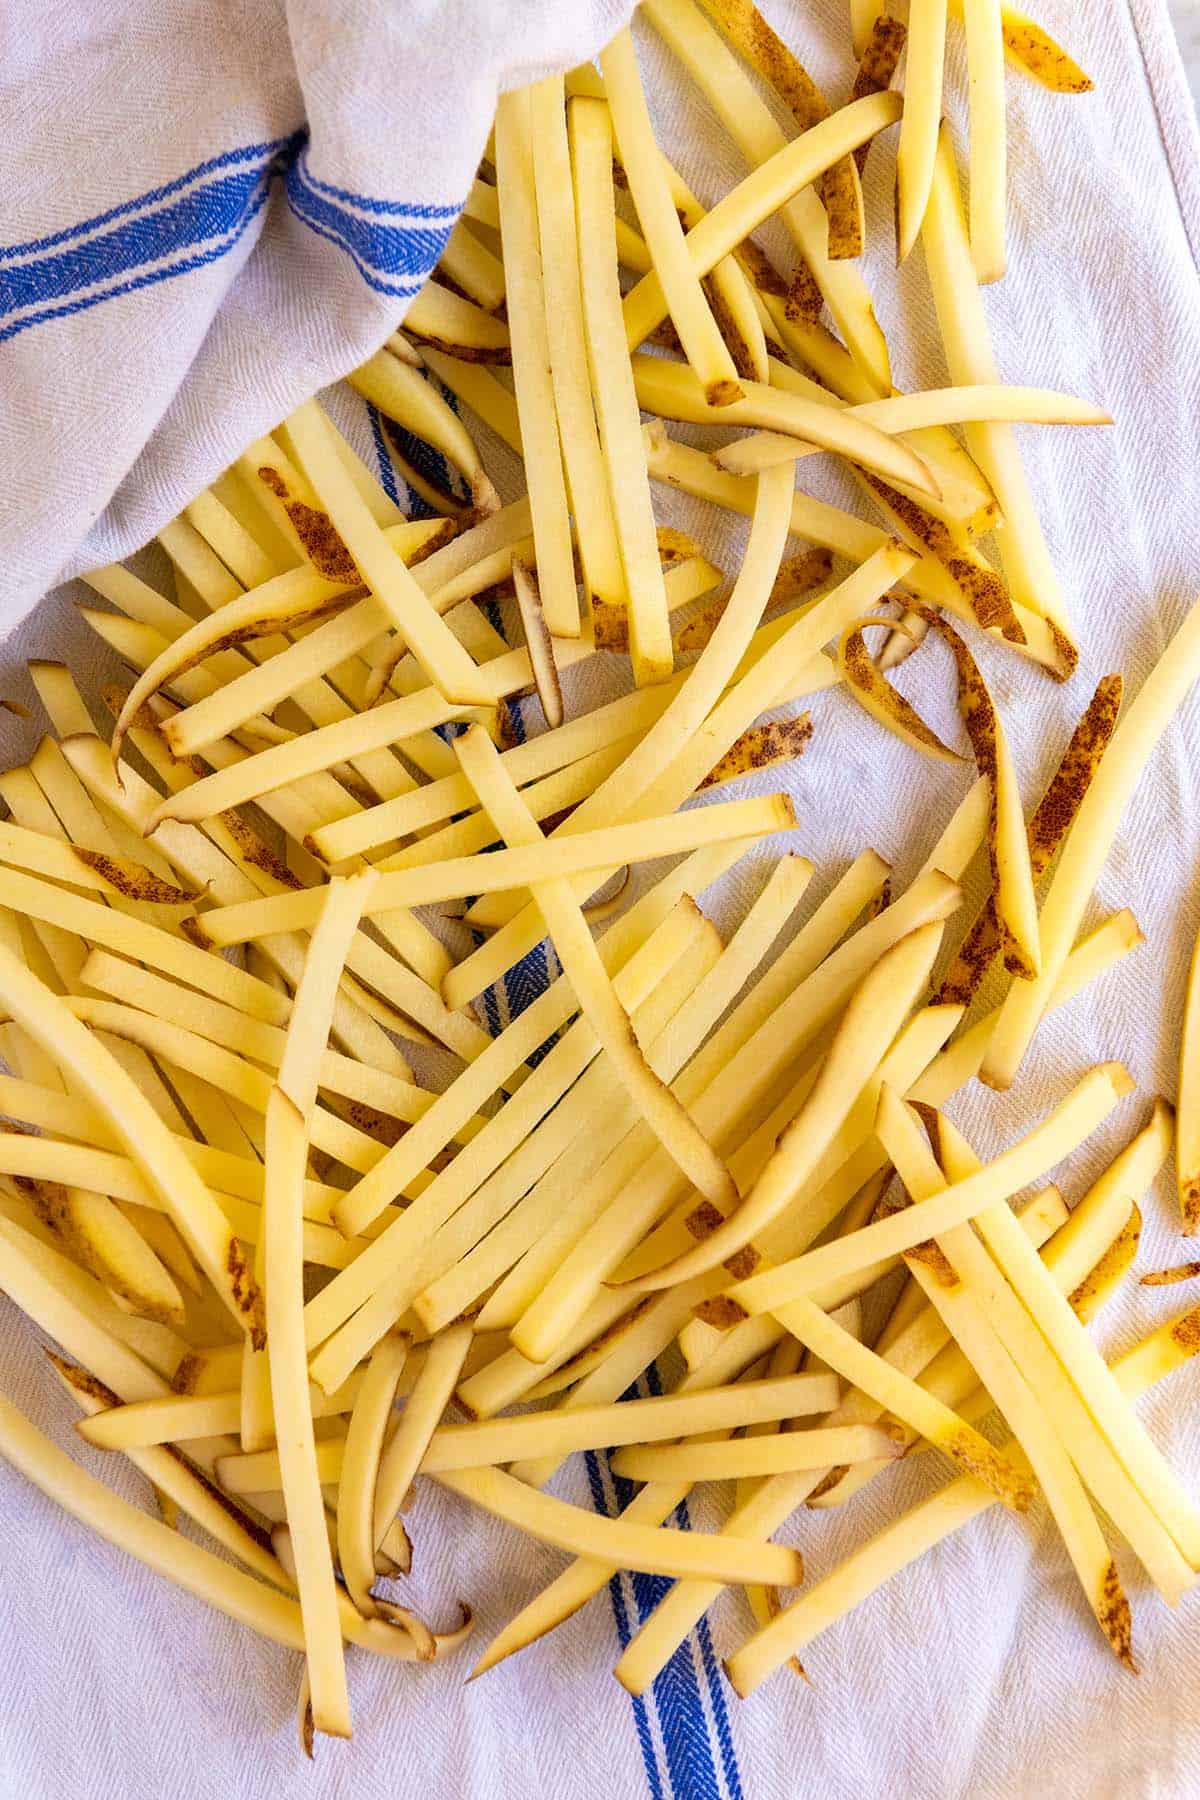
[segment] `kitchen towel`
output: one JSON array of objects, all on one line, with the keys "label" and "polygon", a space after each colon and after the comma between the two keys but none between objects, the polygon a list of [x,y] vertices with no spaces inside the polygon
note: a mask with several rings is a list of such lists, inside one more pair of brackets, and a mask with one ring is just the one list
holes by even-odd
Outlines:
[{"label": "kitchen towel", "polygon": [[[528,1800],[854,1800],[886,1792],[904,1800],[1187,1796],[1200,1791],[1200,1632],[1196,1598],[1169,1613],[1124,1556],[1141,1676],[1123,1673],[1101,1642],[1046,1518],[987,1515],[902,1574],[804,1653],[811,1687],[785,1670],[744,1705],[724,1686],[718,1663],[748,1629],[742,1597],[728,1594],[642,1700],[630,1700],[607,1672],[657,1593],[654,1581],[624,1577],[548,1640],[464,1688],[472,1651],[443,1666],[391,1668],[354,1658],[355,1742],[319,1745],[316,1769],[300,1765],[291,1721],[300,1661],[216,1617],[98,1542],[0,1465],[6,1560],[0,1591],[0,1795],[45,1800],[103,1797],[264,1800],[299,1792],[324,1800]],[[1004,376],[1085,394],[1115,413],[1111,432],[1019,431],[1052,552],[1079,626],[1081,670],[1064,688],[992,645],[979,654],[1008,726],[1025,794],[1036,795],[1101,673],[1120,668],[1136,687],[1200,588],[1200,295],[1192,247],[1200,243],[1197,133],[1162,0],[1043,0],[1038,16],[1075,51],[1097,82],[1092,96],[1057,98],[1010,74],[1010,270],[984,297]],[[951,1108],[983,1153],[994,1152],[1056,1100],[1087,1063],[1117,1055],[1140,1088],[1063,1178],[1069,1200],[1146,1114],[1151,1094],[1174,1092],[1177,1019],[1188,952],[1200,918],[1200,694],[1167,735],[1120,829],[1097,895],[1096,916],[1131,905],[1147,942],[1042,1029],[1019,1086],[1005,1097],[974,1090]],[[761,785],[790,787],[800,823],[791,841],[816,862],[815,898],[867,842],[910,878],[969,778],[916,756],[872,725],[836,690],[813,701],[816,734],[804,759]],[[480,1646],[561,1568],[563,1560],[450,1499],[423,1492],[414,1511],[414,1603],[444,1624],[461,1596],[476,1605]],[[228,366],[217,391],[245,390],[221,427],[245,439],[290,403],[275,362],[312,324],[318,255],[344,259],[343,316],[304,368],[322,379],[356,305],[348,251],[307,239],[286,212],[271,224],[298,257],[284,343],[273,326],[242,373]],[[865,265],[904,386],[944,382],[920,254],[895,273],[888,227],[894,144],[873,150],[866,181],[872,243]],[[739,166],[669,55],[637,32],[663,138],[702,198],[735,180]],[[934,1457],[911,1459],[840,1515],[798,1516],[782,1535],[803,1545],[813,1578],[947,1474]],[[0,1386],[94,1469],[143,1498],[145,1489],[72,1441],[71,1408],[46,1373],[27,1322],[0,1301]],[[4,647],[0,692],[29,700],[20,655],[65,655],[94,687],[104,661],[73,616],[70,587],[60,589]],[[845,0],[769,0],[765,10],[838,100],[852,81]],[[1149,1427],[1194,1488],[1200,1487],[1200,1367],[1180,1372],[1140,1406]],[[1131,1281],[1097,1328],[1105,1348],[1121,1347],[1195,1297],[1192,1289],[1138,1289]],[[1146,1200],[1141,1268],[1183,1258],[1169,1178]],[[191,400],[173,428],[179,459],[200,480],[239,443],[209,453],[207,412]],[[603,1457],[576,1458],[559,1492],[611,1512],[625,1497]],[[682,501],[673,514],[730,570],[742,539],[738,523]],[[703,902],[726,928],[767,873],[763,851]],[[162,473],[125,523],[140,538],[186,496]],[[949,684],[944,653],[930,644],[902,677],[922,706]],[[159,286],[148,303],[163,333],[174,331],[199,272]],[[956,27],[946,106],[962,145],[965,77]],[[853,489],[808,460],[801,484],[858,511]],[[466,182],[484,125],[445,191],[425,172],[420,198],[450,203]],[[515,471],[491,443],[486,453],[506,499],[515,492]],[[362,165],[343,183],[366,195],[395,191]],[[0,747],[24,754],[44,725],[36,716]],[[288,134],[295,118],[262,115],[254,140]],[[477,6],[494,37],[512,9]],[[58,447],[68,468],[98,446]],[[689,1516],[709,1526],[721,1516],[707,1501]],[[248,297],[244,333],[253,344],[257,315]],[[376,140],[405,124],[389,109]]]},{"label": "kitchen towel", "polygon": [[13,0],[0,23],[0,82],[6,122],[0,157],[0,495],[0,557],[6,572],[0,631],[23,616],[52,582],[135,548],[264,429],[379,348],[438,259],[486,143],[499,91],[591,56],[629,16],[631,0],[402,0],[154,0],[105,0],[88,6]]}]

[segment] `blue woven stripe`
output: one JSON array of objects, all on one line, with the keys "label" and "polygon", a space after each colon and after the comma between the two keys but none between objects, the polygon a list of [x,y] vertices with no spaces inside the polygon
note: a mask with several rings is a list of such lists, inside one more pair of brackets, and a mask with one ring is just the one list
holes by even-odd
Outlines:
[{"label": "blue woven stripe", "polygon": [[375,291],[397,298],[410,298],[417,293],[427,277],[429,269],[410,277],[394,281],[379,277],[361,262],[342,236],[317,221],[307,210],[307,200],[300,193],[289,190],[288,196],[291,209],[307,228],[349,254],[364,282]]},{"label": "blue woven stripe", "polygon": [[343,202],[376,216],[391,216],[430,220],[449,220],[452,224],[461,210],[463,202],[447,205],[393,201],[366,196],[321,180],[312,173],[305,156],[303,161],[303,179],[310,188],[331,199]]},{"label": "blue woven stripe", "polygon": [[0,344],[32,327],[51,320],[79,313],[107,301],[190,273],[223,257],[237,244],[266,202],[270,186],[265,181],[255,201],[235,230],[226,240],[168,267],[150,271],[92,295],[44,308],[36,313],[27,315],[0,330]]},{"label": "blue woven stripe", "polygon": [[0,318],[28,306],[66,299],[100,283],[105,283],[199,245],[230,237],[260,208],[275,164],[228,173],[150,214],[129,218],[102,235],[31,262],[0,269]]},{"label": "blue woven stripe", "polygon": [[[663,1800],[663,1791],[657,1765],[645,1699],[641,1696],[632,1696],[632,1704],[637,1734],[651,1794],[654,1800]],[[611,1603],[618,1636],[622,1650],[629,1644],[631,1633],[620,1575],[613,1577],[608,1584]],[[593,1508],[597,1513],[610,1514],[611,1510],[607,1504],[597,1453],[588,1451],[585,1458]],[[689,1800],[685,1794],[680,1800]]]},{"label": "blue woven stripe", "polygon": [[181,191],[193,182],[219,170],[250,162],[259,164],[281,152],[290,157],[296,153],[306,140],[307,133],[301,130],[288,137],[232,149],[202,162],[175,179],[105,211],[47,236],[0,248],[0,261],[8,261],[56,247],[112,222],[153,205]]},{"label": "blue woven stripe", "polygon": [[388,497],[397,505],[401,504],[395,470],[387,451],[380,413],[373,403],[365,402],[371,430],[381,484]]},{"label": "blue woven stripe", "polygon": [[306,222],[340,243],[363,273],[397,280],[416,279],[421,283],[438,259],[449,233],[449,224],[423,225],[386,225],[364,218],[318,193],[309,183],[298,161],[287,172],[288,199]]}]

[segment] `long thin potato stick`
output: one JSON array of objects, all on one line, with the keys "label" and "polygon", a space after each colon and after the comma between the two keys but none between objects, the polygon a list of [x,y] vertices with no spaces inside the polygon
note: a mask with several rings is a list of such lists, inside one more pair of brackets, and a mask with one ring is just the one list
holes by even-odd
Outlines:
[{"label": "long thin potato stick", "polygon": [[532,512],[538,578],[549,632],[558,637],[577,637],[581,631],[567,496],[551,366],[546,294],[544,289],[535,186],[536,150],[530,92],[524,88],[501,96],[497,105],[495,132],[496,165],[514,382],[527,485]]},{"label": "long thin potato stick", "polygon": [[303,1320],[302,1190],[319,1069],[331,1022],[333,1003],[349,943],[358,925],[365,886],[361,879],[329,884],[296,1000],[276,1085],[272,1088],[267,1111],[263,1217],[268,1356],[273,1409],[287,1519],[295,1554],[314,1724],[320,1730],[346,1737],[351,1729],[334,1572],[317,1467],[313,1422],[308,1402],[307,1356]]},{"label": "long thin potato stick", "polygon": [[742,395],[734,362],[722,338],[690,260],[651,123],[631,34],[626,28],[610,41],[600,58],[617,144],[641,227],[685,353],[709,403],[722,408]]},{"label": "long thin potato stick", "polygon": [[884,1458],[900,1454],[895,1440],[885,1431],[868,1425],[809,1430],[707,1445],[683,1444],[655,1449],[625,1449],[612,1459],[613,1474],[639,1481],[710,1481],[774,1475]]},{"label": "long thin potato stick", "polygon": [[[676,854],[711,844],[787,830],[794,824],[794,813],[788,797],[779,794],[740,801],[723,802],[686,812],[509,849],[380,875],[366,908],[367,916],[471,894],[496,892]],[[215,910],[197,920],[198,932],[209,945],[220,948],[282,931],[310,929],[320,908],[321,889],[302,890]]]},{"label": "long thin potato stick", "polygon": [[625,342],[615,245],[611,120],[605,103],[580,97],[568,103],[568,126],[572,161],[585,329],[593,395],[625,578],[634,678],[639,686],[668,678],[674,668],[669,622],[643,450],[637,401]]},{"label": "long thin potato stick", "polygon": [[1200,1224],[1200,939],[1198,935],[1190,960],[1183,1014],[1179,1058],[1176,1161],[1179,1208],[1185,1234],[1193,1235]]},{"label": "long thin potato stick", "polygon": [[[950,137],[942,127],[929,199],[920,231],[951,381],[956,383],[993,382],[999,379],[974,270]],[[1002,566],[1015,601],[1044,616],[1068,647],[1072,647],[1068,615],[1037,516],[1028,481],[1010,425],[1003,423],[976,423],[966,427],[967,446],[995,492],[1004,522],[996,531]]]},{"label": "long thin potato stick", "polygon": [[584,576],[590,595],[611,603],[622,600],[624,578],[610,491],[592,402],[564,90],[561,77],[552,76],[529,89],[530,121],[538,151],[533,161],[548,350],[559,436]]},{"label": "long thin potato stick", "polygon": [[970,179],[969,213],[971,252],[979,283],[998,281],[1005,272],[1006,139],[1003,10],[998,0],[962,0],[967,42],[970,131],[969,169]]},{"label": "long thin potato stick", "polygon": [[770,1585],[793,1585],[802,1579],[802,1561],[799,1552],[769,1543],[733,1543],[700,1533],[641,1526],[623,1519],[609,1519],[534,1490],[497,1469],[479,1469],[440,1474],[439,1483],[496,1517],[575,1555],[602,1557],[620,1567],[669,1576],[708,1574],[725,1582],[763,1581]]},{"label": "long thin potato stick", "polygon": [[947,0],[910,0],[903,117],[897,156],[897,258],[903,262],[915,244],[926,210],[932,186],[942,108],[942,93],[947,13]]}]

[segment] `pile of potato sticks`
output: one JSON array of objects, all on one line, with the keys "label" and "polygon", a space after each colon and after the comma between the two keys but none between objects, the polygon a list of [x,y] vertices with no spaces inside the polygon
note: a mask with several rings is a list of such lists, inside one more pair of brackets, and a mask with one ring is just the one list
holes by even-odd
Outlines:
[{"label": "pile of potato sticks", "polygon": [[[29,666],[54,734],[0,780],[0,1114],[0,1285],[38,1329],[88,1445],[127,1456],[154,1486],[160,1517],[129,1505],[0,1400],[0,1453],[78,1518],[211,1605],[305,1656],[300,1734],[350,1735],[345,1646],[411,1662],[453,1651],[471,1618],[442,1633],[377,1586],[410,1568],[408,1518],[428,1480],[572,1559],[485,1650],[478,1673],[554,1629],[625,1568],[675,1579],[620,1658],[618,1679],[641,1693],[724,1586],[744,1587],[753,1625],[725,1668],[745,1696],[905,1564],[994,1504],[1025,1512],[1041,1490],[1105,1640],[1133,1668],[1132,1615],[1099,1512],[1173,1604],[1200,1569],[1200,1512],[1138,1421],[1131,1402],[1200,1349],[1200,1308],[1106,1364],[1086,1330],[1134,1260],[1143,1196],[1172,1152],[1175,1116],[1164,1101],[1074,1208],[1046,1181],[1132,1090],[1119,1062],[1093,1068],[1001,1155],[983,1165],[944,1108],[971,1081],[1010,1086],[1041,1020],[1138,947],[1137,921],[1122,911],[1079,933],[1107,852],[1156,742],[1200,672],[1198,609],[1128,707],[1117,674],[1101,679],[1036,806],[1025,807],[1002,721],[970,647],[973,633],[1063,680],[1078,656],[1010,425],[1104,423],[1086,401],[999,382],[977,288],[1004,272],[1003,58],[1063,92],[1090,84],[1038,27],[989,0],[962,0],[971,74],[969,214],[941,113],[947,4],[911,0],[907,21],[851,4],[858,78],[837,110],[746,0],[644,0],[640,16],[671,48],[748,167],[744,180],[706,209],[659,150],[629,31],[588,67],[505,96],[463,217],[398,334],[354,375],[427,518],[406,518],[316,400],[260,440],[157,535],[159,562],[94,570],[86,619],[134,675],[106,733],[62,665]],[[727,943],[697,904],[746,851],[796,823],[786,793],[729,797],[728,784],[798,756],[814,727],[794,706],[837,685],[920,754],[976,764],[978,776],[905,889],[871,848],[840,873],[784,853]],[[899,254],[921,244],[953,387],[898,395],[864,280],[861,166],[875,136],[896,124]],[[772,1540],[802,1506],[801,1538],[902,1456],[935,1450],[954,1477],[810,1587],[799,1550]],[[951,649],[967,753],[942,741],[888,675],[931,631]],[[1184,1230],[1200,1221],[1200,974],[1194,971],[1183,1035],[1176,1159]],[[660,484],[751,520],[733,583],[656,513]],[[603,1449],[639,1491],[620,1518],[597,1517],[548,1491],[570,1453]],[[562,973],[494,1036],[471,1007],[547,935]],[[847,464],[880,525],[798,491],[795,465],[818,453]],[[733,1484],[733,1509],[716,1533],[665,1523],[697,1483]],[[468,418],[521,457],[527,491],[503,505]],[[598,658],[631,669],[629,691],[580,711],[576,671]],[[778,217],[799,259],[782,273],[750,234]],[[455,962],[434,922],[449,907],[474,928],[474,948]],[[711,452],[670,434],[666,422],[746,429]],[[676,1380],[661,1396],[624,1397],[659,1357]],[[977,852],[991,873],[981,905],[963,902]],[[1012,1436],[998,1444],[978,1429],[996,1411]],[[905,94],[890,90],[908,32]]]}]

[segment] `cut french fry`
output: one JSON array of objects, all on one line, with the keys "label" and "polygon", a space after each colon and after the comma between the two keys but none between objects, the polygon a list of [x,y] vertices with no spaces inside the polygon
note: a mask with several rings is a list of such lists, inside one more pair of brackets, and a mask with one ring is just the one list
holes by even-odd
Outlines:
[{"label": "cut french fry", "polygon": [[267,1112],[263,1218],[268,1363],[283,1493],[296,1563],[314,1726],[321,1731],[348,1737],[351,1728],[336,1587],[317,1466],[313,1422],[309,1406],[303,1308],[302,1195],[311,1115],[337,988],[349,943],[359,923],[364,886],[362,879],[329,885],[296,999],[277,1080],[271,1091]]},{"label": "cut french fry", "polygon": [[1005,243],[1006,157],[1004,41],[1002,8],[998,0],[962,0],[967,43],[970,126],[969,168],[970,172],[969,223],[972,256],[978,281],[986,284],[1002,278],[1006,266]]},{"label": "cut french fry", "polygon": [[[921,228],[922,243],[951,380],[957,384],[997,381],[998,374],[976,281],[951,141],[944,126],[938,144],[929,198]],[[1027,477],[1008,423],[975,423],[966,428],[967,446],[994,490],[1005,523],[996,531],[1002,566],[1015,601],[1044,616],[1068,647],[1073,647],[1068,616],[1033,503]]]},{"label": "cut french fry", "polygon": [[948,0],[910,0],[904,104],[897,158],[897,258],[902,262],[914,246],[924,218],[932,187],[942,109],[942,89]]},{"label": "cut french fry", "polygon": [[530,118],[537,149],[534,172],[549,362],[560,441],[585,582],[592,597],[613,603],[623,599],[624,578],[611,497],[592,401],[580,271],[579,248],[562,78],[550,77],[530,88]]},{"label": "cut french fry", "polygon": [[509,333],[505,323],[434,280],[428,280],[409,304],[403,320],[405,330],[423,344],[462,360],[501,364],[511,363]]},{"label": "cut french fry", "polygon": [[1176,1163],[1177,1191],[1184,1234],[1193,1235],[1200,1224],[1200,941],[1198,937],[1190,960],[1184,1006],[1179,1057]]},{"label": "cut french fry", "polygon": [[674,669],[669,620],[656,539],[633,377],[626,351],[615,248],[611,121],[604,102],[578,97],[568,104],[568,124],[574,185],[584,320],[593,396],[624,574],[634,678],[639,686],[668,678]]},{"label": "cut french fry", "polygon": [[773,1310],[795,1295],[819,1293],[831,1282],[893,1254],[901,1254],[925,1239],[975,1216],[983,1207],[1005,1200],[1059,1162],[1101,1123],[1132,1083],[1120,1064],[1101,1065],[1082,1079],[1044,1121],[975,1176],[955,1184],[933,1200],[878,1221],[763,1274],[739,1283],[730,1293],[749,1312]]},{"label": "cut french fry", "polygon": [[[725,802],[684,813],[547,840],[537,844],[380,875],[366,907],[367,915],[474,894],[532,887],[544,881],[618,869],[624,864],[662,857],[722,842],[788,830],[795,822],[791,803],[784,794]],[[197,921],[198,933],[209,946],[223,947],[284,931],[310,929],[319,910],[323,889],[304,889],[209,912]]]},{"label": "cut french fry", "polygon": [[339,1564],[350,1598],[365,1617],[375,1611],[370,1591],[375,1575],[374,1509],[377,1481],[386,1427],[411,1341],[402,1334],[394,1334],[375,1348],[360,1384],[348,1425],[338,1491],[337,1542]]},{"label": "cut french fry", "polygon": [[862,1071],[877,1064],[927,980],[943,933],[939,923],[921,927],[887,951],[859,986],[835,1034],[808,1103],[779,1142],[774,1156],[736,1210],[696,1247],[663,1269],[638,1279],[637,1289],[652,1288],[693,1277],[737,1257],[756,1235],[772,1223],[812,1174],[835,1132],[843,1122],[862,1085]]},{"label": "cut french fry", "polygon": [[382,1454],[375,1493],[373,1528],[375,1546],[382,1544],[394,1520],[405,1508],[410,1489],[463,1369],[472,1334],[469,1324],[451,1326],[434,1337],[425,1353],[423,1364],[398,1426]]},{"label": "cut french fry", "polygon": [[569,512],[551,366],[535,189],[535,152],[530,94],[521,90],[500,97],[496,118],[496,164],[514,380],[526,478],[532,513],[538,578],[549,632],[556,637],[577,637],[581,631]]},{"label": "cut french fry", "polygon": [[[1030,872],[1035,884],[1044,876],[1075,817],[1116,726],[1123,689],[1121,676],[1102,677],[1086,710],[1071,737],[1057,769],[1029,821],[1028,834]],[[976,995],[1000,946],[994,895],[990,895],[960,944],[939,985],[938,998],[967,1005]]]},{"label": "cut french fry", "polygon": [[741,397],[742,390],[731,354],[722,338],[688,254],[649,115],[631,35],[627,29],[612,39],[600,57],[617,145],[645,239],[684,351],[709,404],[721,409]]},{"label": "cut french fry", "polygon": [[498,1518],[575,1555],[606,1559],[619,1567],[668,1576],[707,1574],[726,1582],[762,1581],[770,1585],[793,1585],[802,1579],[803,1565],[799,1552],[774,1544],[725,1541],[704,1534],[644,1526],[621,1519],[608,1519],[531,1489],[496,1468],[443,1473],[437,1478],[440,1484]]},{"label": "cut french fry", "polygon": [[[747,162],[758,172],[785,146],[786,140],[771,111],[731,51],[690,0],[645,0],[644,15],[683,63],[692,81],[700,88]],[[865,285],[850,261],[831,261],[827,216],[816,194],[803,187],[777,202],[784,224],[813,275],[856,362],[884,392],[890,381],[889,355]],[[803,143],[846,117],[841,111],[802,135]],[[856,144],[842,140],[828,166],[840,161]],[[875,95],[868,102],[885,102],[885,110],[894,117],[885,95]],[[739,241],[753,225],[739,233]]]},{"label": "cut french fry", "polygon": [[663,358],[635,353],[632,363],[638,401],[642,409],[664,417],[705,425],[755,426],[789,435],[809,446],[830,450],[893,480],[903,481],[920,492],[938,493],[936,481],[920,457],[904,442],[880,429],[857,409],[820,405],[781,388],[747,381],[740,396],[715,408],[708,400],[693,370]]},{"label": "cut french fry", "polygon": [[874,1426],[850,1426],[787,1432],[779,1435],[704,1445],[682,1444],[655,1449],[631,1448],[619,1453],[612,1463],[614,1474],[635,1481],[717,1481],[821,1469],[899,1455],[899,1448],[891,1434]]},{"label": "cut french fry", "polygon": [[989,1085],[1004,1088],[1014,1080],[1081,922],[1084,911],[1129,800],[1163,731],[1200,672],[1200,605],[1190,610],[1172,641],[1119,722],[1068,835],[1038,918],[1042,970],[1036,980],[1014,983],[1003,1004],[981,1074]]}]

